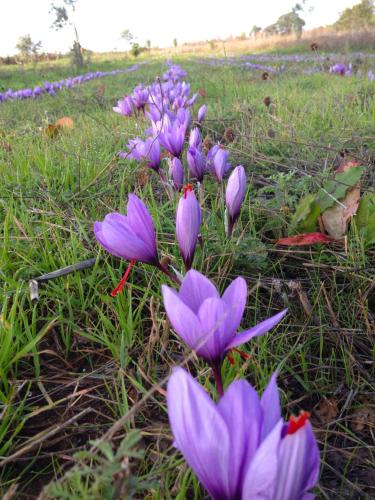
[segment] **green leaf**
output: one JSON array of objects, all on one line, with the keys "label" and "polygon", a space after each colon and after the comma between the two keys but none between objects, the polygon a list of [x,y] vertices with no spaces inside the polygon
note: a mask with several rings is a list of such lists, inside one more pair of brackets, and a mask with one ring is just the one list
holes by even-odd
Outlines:
[{"label": "green leaf", "polygon": [[365,245],[370,245],[375,244],[375,194],[368,192],[363,195],[360,203],[355,220],[357,226],[365,241]]},{"label": "green leaf", "polygon": [[359,166],[337,174],[336,175],[334,180],[329,180],[324,184],[323,189],[319,190],[316,200],[320,207],[322,214],[327,209],[333,206],[336,200],[340,200],[346,196],[347,190],[355,186],[360,179],[365,167],[363,166]]},{"label": "green leaf", "polygon": [[307,232],[305,233],[313,232],[316,228],[317,223],[320,213],[321,213],[319,204],[316,201],[316,195],[312,194],[308,194],[301,199],[292,218],[291,223],[291,232],[294,232],[298,230],[298,232]]}]

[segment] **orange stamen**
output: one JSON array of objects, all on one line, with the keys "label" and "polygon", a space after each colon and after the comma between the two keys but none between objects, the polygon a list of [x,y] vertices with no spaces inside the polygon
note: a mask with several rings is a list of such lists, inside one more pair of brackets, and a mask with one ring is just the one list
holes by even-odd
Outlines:
[{"label": "orange stamen", "polygon": [[183,191],[183,195],[186,200],[187,194],[187,192],[193,191],[193,186],[190,184],[188,184],[184,186]]},{"label": "orange stamen", "polygon": [[308,420],[310,416],[310,413],[305,411],[301,411],[300,413],[297,417],[293,415],[290,416],[288,429],[287,431],[287,435],[289,435],[293,434],[303,427]]},{"label": "orange stamen", "polygon": [[227,355],[227,357],[231,365],[233,366],[235,365],[235,361],[233,357],[229,352]]},{"label": "orange stamen", "polygon": [[240,354],[241,357],[246,360],[249,359],[250,359],[250,355],[236,348],[233,348],[232,350]]},{"label": "orange stamen", "polygon": [[132,259],[127,269],[116,288],[111,292],[111,296],[114,297],[120,292],[121,292],[129,276],[131,270],[133,266],[136,261],[136,259]]}]

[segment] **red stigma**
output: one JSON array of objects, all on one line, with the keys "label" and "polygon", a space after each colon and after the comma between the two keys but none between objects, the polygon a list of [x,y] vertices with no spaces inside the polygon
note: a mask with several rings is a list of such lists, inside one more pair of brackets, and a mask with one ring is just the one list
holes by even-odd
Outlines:
[{"label": "red stigma", "polygon": [[294,416],[294,415],[290,416],[288,429],[287,431],[287,435],[292,435],[305,425],[308,420],[310,416],[310,413],[305,411],[301,411],[298,417]]},{"label": "red stigma", "polygon": [[187,192],[189,192],[193,191],[193,186],[190,184],[188,184],[184,186],[183,191],[183,196],[186,200],[187,194]]},{"label": "red stigma", "polygon": [[233,352],[237,352],[244,360],[250,359],[250,355],[236,348],[233,348],[228,352],[227,357],[231,365],[233,366],[235,365],[235,361],[231,353]]},{"label": "red stigma", "polygon": [[136,259],[132,259],[128,267],[120,281],[116,288],[111,292],[111,296],[114,297],[120,292],[121,292],[129,276],[131,270],[133,266],[136,261]]}]

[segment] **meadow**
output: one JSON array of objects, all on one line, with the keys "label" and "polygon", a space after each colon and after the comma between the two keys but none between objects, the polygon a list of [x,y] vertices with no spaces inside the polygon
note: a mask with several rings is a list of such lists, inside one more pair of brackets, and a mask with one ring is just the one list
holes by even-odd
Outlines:
[{"label": "meadow", "polygon": [[[173,444],[166,405],[166,382],[173,366],[184,365],[212,395],[217,393],[208,365],[187,347],[168,322],[161,292],[162,285],[175,286],[171,280],[151,265],[136,263],[121,294],[110,295],[129,264],[107,253],[96,241],[92,225],[113,211],[125,213],[130,192],[142,199],[154,220],[161,261],[178,275],[185,273],[175,236],[175,213],[181,193],[170,191],[155,171],[133,159],[117,156],[130,140],[143,135],[150,121],[141,113],[126,117],[112,111],[118,100],[140,83],[148,85],[167,70],[165,59],[146,59],[136,71],[109,76],[35,99],[0,101],[0,281],[2,290],[0,324],[0,489],[1,498],[77,499],[126,498],[169,499],[206,498],[201,485]],[[370,498],[375,495],[374,466],[375,401],[374,396],[375,244],[374,216],[353,217],[344,235],[323,244],[288,246],[276,244],[283,237],[319,231],[318,216],[311,222],[309,206],[300,204],[304,197],[328,191],[336,170],[350,161],[361,166],[361,178],[348,186],[360,188],[362,197],[374,197],[375,134],[375,83],[367,78],[368,70],[375,71],[375,60],[370,53],[321,54],[315,51],[288,57],[279,55],[202,57],[180,56],[172,60],[187,72],[185,79],[198,96],[192,115],[205,103],[208,111],[201,125],[202,140],[223,145],[233,167],[243,164],[247,179],[246,197],[231,238],[226,235],[224,193],[227,176],[220,185],[211,173],[205,175],[202,189],[193,183],[202,208],[201,244],[197,246],[193,266],[223,291],[234,278],[244,276],[249,290],[241,328],[258,323],[288,307],[288,314],[272,331],[243,345],[222,362],[223,386],[243,377],[261,392],[277,368],[284,418],[302,409],[308,411],[321,454],[320,479],[314,491],[318,498]],[[63,61],[19,68],[0,67],[1,92],[33,86],[71,76],[75,72]],[[38,301],[30,299],[29,280],[93,258],[93,266],[40,282]],[[137,61],[116,59],[92,61],[85,71],[125,69]],[[354,75],[345,76],[329,73],[330,64],[353,63]],[[61,117],[72,118],[73,127],[50,128]],[[168,174],[167,158],[160,167]]]}]

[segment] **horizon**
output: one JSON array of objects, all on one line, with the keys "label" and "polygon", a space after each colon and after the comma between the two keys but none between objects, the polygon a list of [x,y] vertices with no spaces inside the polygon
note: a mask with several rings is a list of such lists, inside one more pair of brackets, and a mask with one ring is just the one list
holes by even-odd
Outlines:
[{"label": "horizon", "polygon": [[[74,17],[81,44],[84,48],[96,52],[127,51],[130,45],[120,36],[123,30],[128,29],[135,37],[135,41],[144,46],[147,40],[151,40],[152,47],[164,48],[172,46],[173,39],[177,38],[178,44],[201,42],[212,39],[225,39],[238,36],[244,33],[248,36],[253,25],[259,25],[262,29],[276,21],[279,16],[289,11],[296,4],[296,0],[279,0],[275,6],[275,0],[263,0],[259,6],[253,3],[244,4],[243,0],[232,0],[230,9],[217,11],[217,2],[207,0],[203,4],[197,0],[190,0],[189,9],[183,13],[184,21],[181,26],[181,11],[173,0],[160,0],[158,4],[147,2],[148,6],[143,6],[141,16],[137,4],[116,0],[108,0],[104,5],[88,0],[78,0]],[[41,52],[67,53],[71,47],[74,36],[72,25],[57,31],[51,27],[53,17],[49,12],[52,0],[39,0],[37,4],[23,0],[15,0],[4,8],[0,23],[0,56],[14,55],[17,51],[15,46],[20,37],[29,34],[34,42],[42,41]],[[329,3],[324,0],[308,0],[301,15],[306,22],[305,30],[326,26],[335,22],[344,9],[357,4],[360,0],[333,0]],[[165,24],[171,28],[162,29],[160,24]]]}]

